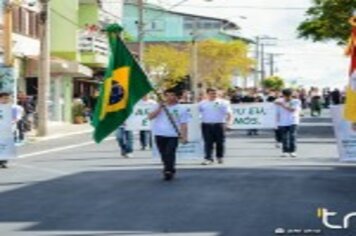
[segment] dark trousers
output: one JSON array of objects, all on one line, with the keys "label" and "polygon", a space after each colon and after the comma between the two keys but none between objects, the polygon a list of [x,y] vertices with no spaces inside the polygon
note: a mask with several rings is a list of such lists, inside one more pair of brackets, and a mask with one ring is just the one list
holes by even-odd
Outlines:
[{"label": "dark trousers", "polygon": [[164,171],[175,173],[176,153],[176,152],[178,145],[178,137],[173,137],[155,136],[155,139],[157,147],[161,157],[162,162],[164,166]]},{"label": "dark trousers", "polygon": [[275,140],[277,143],[281,143],[282,141],[282,134],[281,129],[279,126],[278,128],[274,130],[275,134]]},{"label": "dark trousers", "polygon": [[224,154],[225,133],[224,128],[224,124],[222,123],[202,123],[202,133],[204,141],[205,153],[205,159],[210,160],[212,160],[212,156],[214,147],[214,144],[216,144],[216,157],[219,158],[223,158]]},{"label": "dark trousers", "polygon": [[151,149],[152,146],[151,133],[151,131],[141,130],[139,133],[140,143],[142,148],[146,148],[148,145]]},{"label": "dark trousers", "polygon": [[296,141],[297,125],[292,125],[290,126],[284,126],[280,127],[280,128],[282,135],[282,149],[284,153],[292,153],[296,151]]}]

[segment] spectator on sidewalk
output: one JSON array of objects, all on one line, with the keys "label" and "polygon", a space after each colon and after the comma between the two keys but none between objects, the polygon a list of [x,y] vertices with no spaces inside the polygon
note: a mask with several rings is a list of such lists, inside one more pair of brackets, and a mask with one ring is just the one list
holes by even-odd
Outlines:
[{"label": "spectator on sidewalk", "polygon": [[223,163],[224,154],[225,150],[225,133],[227,125],[231,122],[232,114],[231,108],[229,103],[222,99],[218,98],[218,94],[216,89],[212,88],[207,88],[207,99],[203,100],[198,104],[198,108],[201,115],[202,121],[202,133],[204,142],[205,150],[205,161],[201,164],[206,165],[214,164],[213,156],[214,144],[216,144],[216,157],[219,164]]},{"label": "spectator on sidewalk", "polygon": [[319,90],[316,86],[315,88],[311,88],[310,94],[311,104],[310,103],[311,115],[312,117],[316,116],[320,116],[321,114],[322,105],[321,102],[321,95]]},{"label": "spectator on sidewalk", "polygon": [[[274,129],[275,139],[276,145],[275,143],[276,148],[280,148],[281,146],[282,140],[282,136],[281,129],[277,126],[278,127]],[[268,95],[266,101],[267,102],[273,103],[274,102],[280,97],[279,93],[280,93],[279,91],[271,90]]]},{"label": "spectator on sidewalk", "polygon": [[300,122],[300,118],[301,104],[300,100],[292,97],[293,93],[291,89],[284,89],[282,92],[283,98],[276,100],[275,104],[277,105],[277,112],[278,124],[282,134],[282,157],[286,157],[289,155],[292,157],[296,157],[297,143],[296,138],[297,132],[297,128]]},{"label": "spectator on sidewalk", "polygon": [[25,126],[24,122],[25,112],[24,108],[20,105],[18,104],[14,104],[13,107],[13,111],[14,133],[14,137],[15,143],[19,144],[23,144],[23,142],[25,138]]},{"label": "spectator on sidewalk", "polygon": [[32,125],[33,115],[35,111],[35,106],[31,100],[29,96],[27,96],[25,92],[20,91],[19,93],[18,91],[18,105],[22,106],[24,110],[24,115],[23,120],[22,118],[24,132],[28,132],[32,130],[33,124]]},{"label": "spectator on sidewalk", "polygon": [[[149,115],[149,119],[152,120],[152,132],[154,136],[157,147],[161,157],[162,162],[164,166],[163,172],[164,180],[168,181],[173,179],[175,175],[176,171],[176,153],[178,146],[180,137],[182,143],[187,143],[187,138],[189,114],[186,108],[179,104],[179,93],[173,89],[169,89],[164,92],[165,99],[166,103],[166,112],[164,109],[162,104],[157,104],[153,111]],[[167,116],[167,112],[169,113]]]},{"label": "spectator on sidewalk", "polygon": [[331,93],[331,97],[332,103],[333,105],[337,105],[341,104],[341,93],[339,89],[335,88]]}]

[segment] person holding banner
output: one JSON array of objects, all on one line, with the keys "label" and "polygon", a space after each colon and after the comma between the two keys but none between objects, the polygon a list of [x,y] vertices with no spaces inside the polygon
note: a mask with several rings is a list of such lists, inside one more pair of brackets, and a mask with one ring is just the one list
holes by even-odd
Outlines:
[{"label": "person holding banner", "polygon": [[[140,130],[139,133],[139,137],[141,146],[141,150],[145,150],[147,146],[150,148],[152,148],[152,144],[151,131],[147,130]],[[155,100],[151,99],[150,99],[148,95],[147,95],[143,97],[139,103],[138,101],[138,105],[142,105],[146,106],[146,105],[150,106],[154,106],[158,103]]]},{"label": "person holding banner", "polygon": [[225,139],[225,133],[227,125],[231,122],[232,117],[232,113],[230,103],[228,103],[222,99],[218,98],[217,90],[213,88],[207,88],[207,99],[203,100],[198,104],[198,108],[201,115],[202,121],[202,133],[204,141],[205,159],[202,165],[209,165],[215,163],[212,156],[213,154],[214,144],[216,144],[216,157],[219,164],[223,163]]},{"label": "person holding banner", "polygon": [[277,117],[280,131],[282,135],[282,157],[286,157],[289,155],[292,157],[296,157],[296,137],[297,127],[300,122],[300,118],[301,104],[300,100],[292,97],[293,93],[292,89],[284,89],[282,92],[283,98],[276,100],[275,103],[277,106]]},{"label": "person holding banner", "polygon": [[119,126],[116,132],[116,139],[119,146],[121,150],[121,153],[122,157],[127,158],[132,158],[133,156],[133,133],[131,130],[127,130],[126,128],[126,124],[122,124],[124,125]]},{"label": "person holding banner", "polygon": [[164,92],[165,100],[165,104],[161,103],[156,105],[152,112],[150,113],[148,117],[152,122],[152,131],[156,145],[161,157],[162,162],[164,166],[163,172],[164,180],[168,181],[173,179],[175,175],[176,171],[175,165],[176,163],[176,152],[178,147],[179,139],[180,138],[182,143],[187,143],[187,138],[189,115],[187,109],[178,103],[179,101],[179,97],[177,91],[169,89]]}]

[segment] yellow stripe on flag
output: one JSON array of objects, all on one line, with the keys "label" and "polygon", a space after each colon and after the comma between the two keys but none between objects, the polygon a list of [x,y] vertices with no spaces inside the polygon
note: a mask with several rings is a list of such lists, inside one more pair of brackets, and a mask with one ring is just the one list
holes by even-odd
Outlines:
[{"label": "yellow stripe on flag", "polygon": [[344,111],[344,115],[345,119],[349,121],[356,122],[356,91],[352,90],[350,86],[347,88],[346,95],[346,101]]},{"label": "yellow stripe on flag", "polygon": [[[116,112],[120,110],[125,109],[127,105],[129,94],[129,82],[130,68],[128,67],[122,67],[113,71],[113,76],[109,78],[104,81],[104,94],[103,105],[101,111],[100,120],[103,120],[105,118],[106,114],[112,112]],[[121,100],[114,104],[110,104],[110,98],[112,90],[113,82],[117,82],[120,85],[124,92],[123,97]]]}]

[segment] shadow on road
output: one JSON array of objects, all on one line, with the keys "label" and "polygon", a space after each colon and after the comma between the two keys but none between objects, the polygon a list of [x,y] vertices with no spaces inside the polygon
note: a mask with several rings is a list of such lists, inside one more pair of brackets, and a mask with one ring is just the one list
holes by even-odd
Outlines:
[{"label": "shadow on road", "polygon": [[[22,230],[27,232],[36,231],[103,231],[150,232],[154,235],[160,233],[175,232],[181,235],[185,233],[216,232],[216,235],[238,235],[251,236],[272,235],[276,227],[291,228],[324,229],[315,214],[318,207],[326,207],[342,215],[356,208],[356,192],[355,188],[356,172],[354,168],[321,167],[299,168],[272,169],[264,168],[232,168],[180,169],[176,180],[172,182],[161,181],[159,171],[151,169],[139,170],[119,170],[84,172],[34,184],[11,191],[0,193],[0,222],[35,222],[34,226]],[[325,231],[326,235],[346,235],[336,231]],[[356,235],[356,224],[353,224],[352,229],[348,230],[349,235]]]}]

